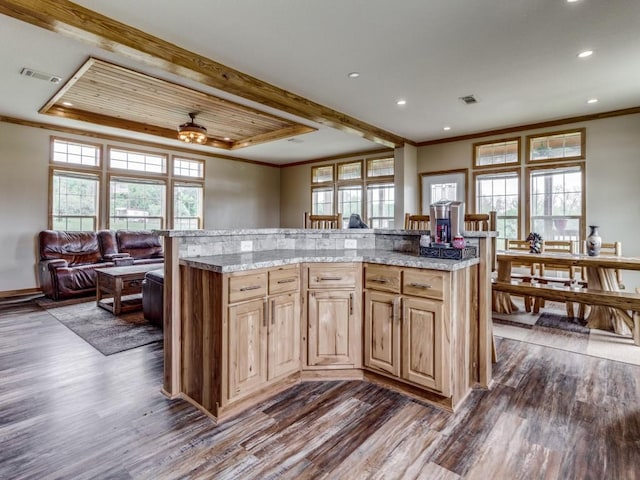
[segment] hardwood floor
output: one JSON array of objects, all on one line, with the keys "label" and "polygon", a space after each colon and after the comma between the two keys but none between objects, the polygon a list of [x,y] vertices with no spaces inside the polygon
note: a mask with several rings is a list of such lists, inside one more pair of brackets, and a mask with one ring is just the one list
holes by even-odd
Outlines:
[{"label": "hardwood floor", "polygon": [[159,393],[162,380],[162,353],[160,343],[104,357],[39,307],[30,304],[0,308],[0,479],[267,479],[271,478],[366,479],[460,479],[640,479],[640,367],[508,339],[497,341],[499,360],[494,369],[495,383],[491,391],[474,391],[459,412],[452,415],[365,382],[303,383],[218,427],[186,401],[170,401]]}]

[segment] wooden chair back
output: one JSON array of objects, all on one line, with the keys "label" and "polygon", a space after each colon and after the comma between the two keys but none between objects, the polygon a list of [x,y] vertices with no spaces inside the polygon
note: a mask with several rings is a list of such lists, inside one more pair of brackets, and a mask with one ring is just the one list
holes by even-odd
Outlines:
[{"label": "wooden chair back", "polygon": [[[543,240],[542,245],[542,251],[549,253],[574,253],[573,242],[569,240]],[[552,270],[555,272],[566,272],[569,279],[576,279],[576,269],[571,267],[556,265],[548,262],[540,266],[540,275],[544,277],[548,272],[548,270]]]},{"label": "wooden chair back", "polygon": [[340,213],[333,215],[313,215],[308,212],[304,212],[304,229],[342,229],[343,225],[342,218],[342,214]]},{"label": "wooden chair back", "polygon": [[429,215],[414,215],[407,213],[405,214],[404,229],[409,230],[430,230],[430,219]]},{"label": "wooden chair back", "polygon": [[[621,242],[603,242],[601,246],[600,255],[603,256],[622,256],[622,246]],[[619,289],[625,289],[622,277],[622,270],[616,268],[615,272],[618,285]],[[581,273],[584,280],[588,281],[586,274],[586,268],[583,268]],[[586,255],[587,251],[586,241],[583,241],[582,246],[582,250]]]},{"label": "wooden chair back", "polygon": [[[526,240],[511,239],[507,239],[506,247],[508,251],[509,250],[525,252],[529,252],[530,248],[530,242]],[[539,268],[539,264],[530,264],[532,265],[512,263],[512,267],[521,268],[528,268],[531,276],[535,275]]]}]

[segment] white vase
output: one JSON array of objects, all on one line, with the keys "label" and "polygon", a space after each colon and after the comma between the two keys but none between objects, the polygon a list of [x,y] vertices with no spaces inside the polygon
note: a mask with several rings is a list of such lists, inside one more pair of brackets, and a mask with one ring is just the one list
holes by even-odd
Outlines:
[{"label": "white vase", "polygon": [[586,244],[587,254],[590,256],[597,256],[599,255],[602,243],[602,239],[600,235],[599,236],[598,226],[592,225],[588,227],[591,229],[589,235],[586,239]]}]

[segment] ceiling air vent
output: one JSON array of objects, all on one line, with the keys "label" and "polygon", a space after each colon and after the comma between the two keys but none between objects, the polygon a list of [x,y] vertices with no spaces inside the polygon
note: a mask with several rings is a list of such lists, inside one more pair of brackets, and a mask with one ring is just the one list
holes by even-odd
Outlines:
[{"label": "ceiling air vent", "polygon": [[48,82],[56,84],[60,83],[61,79],[60,77],[53,75],[41,72],[28,68],[23,68],[20,73],[25,76],[47,81]]},{"label": "ceiling air vent", "polygon": [[466,95],[458,98],[463,101],[466,104],[473,104],[478,103],[478,100],[473,96],[475,95]]}]

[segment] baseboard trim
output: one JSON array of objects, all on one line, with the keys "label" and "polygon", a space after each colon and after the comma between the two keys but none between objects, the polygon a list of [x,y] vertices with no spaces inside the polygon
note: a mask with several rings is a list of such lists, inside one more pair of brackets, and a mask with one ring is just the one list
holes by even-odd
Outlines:
[{"label": "baseboard trim", "polygon": [[39,288],[30,288],[28,289],[12,290],[4,291],[0,291],[0,299],[11,299],[19,297],[31,295],[42,294],[42,290]]}]

